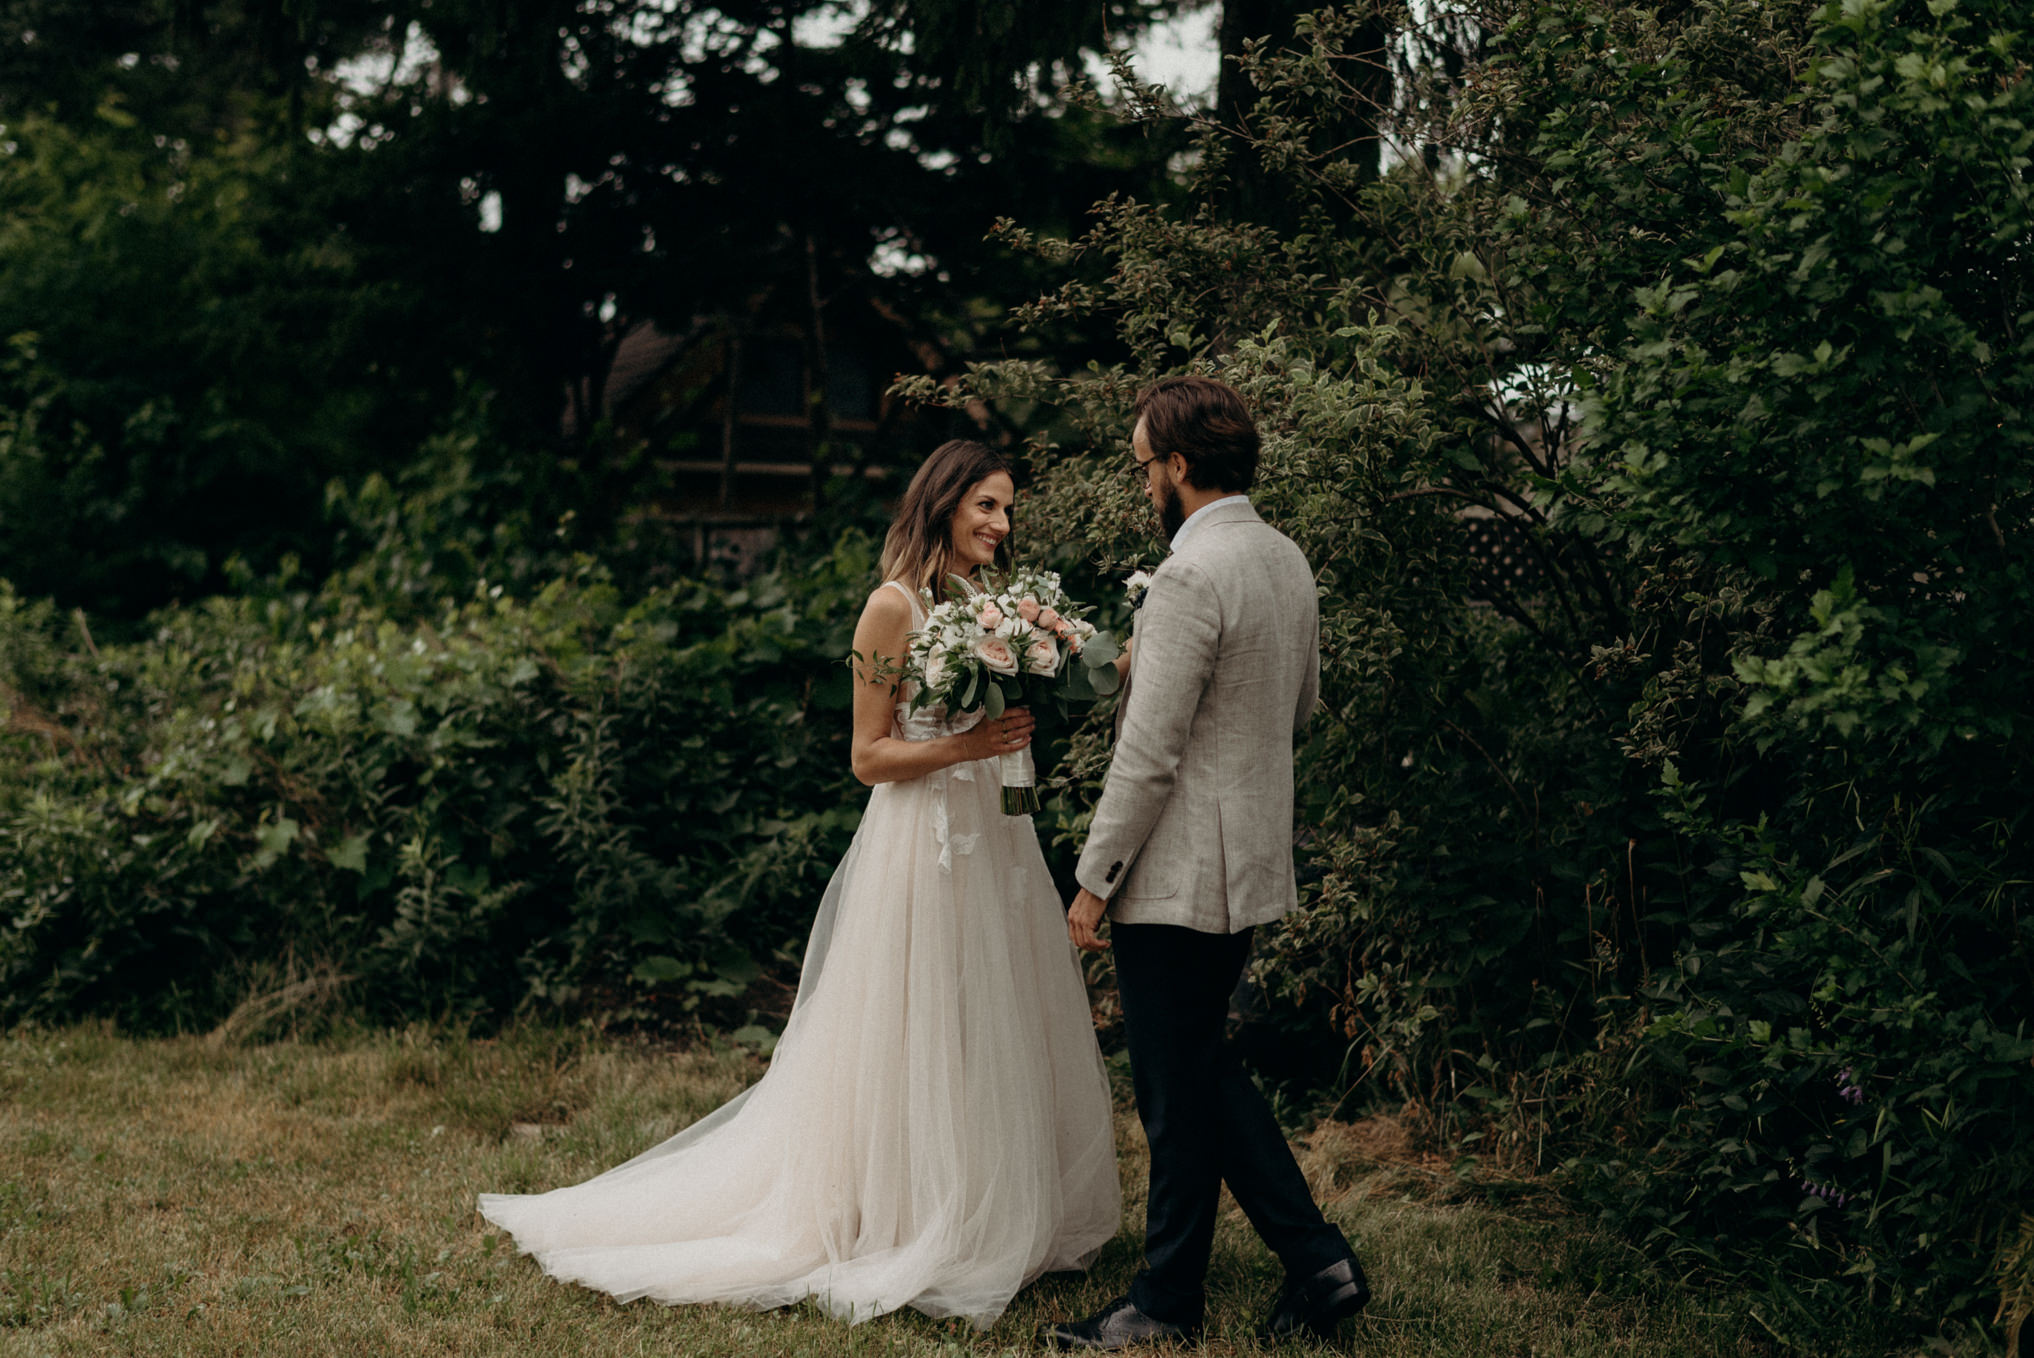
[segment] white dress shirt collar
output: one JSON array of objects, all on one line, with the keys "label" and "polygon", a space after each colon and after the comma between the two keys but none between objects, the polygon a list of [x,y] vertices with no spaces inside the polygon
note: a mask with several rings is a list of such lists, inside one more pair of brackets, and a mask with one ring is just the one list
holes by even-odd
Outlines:
[{"label": "white dress shirt collar", "polygon": [[1186,518],[1171,540],[1169,550],[1176,552],[1193,530],[1197,522],[1211,511],[1222,506],[1239,503],[1248,504],[1249,500],[1247,495],[1239,493],[1220,498],[1205,505]]}]

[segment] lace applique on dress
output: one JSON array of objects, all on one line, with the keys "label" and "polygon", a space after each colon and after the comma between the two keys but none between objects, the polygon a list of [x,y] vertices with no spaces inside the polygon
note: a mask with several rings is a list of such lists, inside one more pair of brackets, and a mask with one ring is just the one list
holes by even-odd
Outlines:
[{"label": "lace applique on dress", "polygon": [[938,866],[944,872],[951,874],[953,853],[971,854],[980,840],[980,834],[954,834],[951,829],[947,791],[946,770],[930,776],[929,780],[932,799],[930,814],[935,840],[939,847]]},{"label": "lace applique on dress", "polygon": [[[966,762],[927,775],[927,784],[931,797],[930,815],[935,839],[939,846],[938,865],[943,872],[952,872],[952,854],[972,855],[982,837],[982,832],[956,833],[951,828],[948,794],[950,779],[972,783],[976,780],[973,768]],[[965,714],[950,723],[935,709],[899,721],[907,738],[924,739],[939,735],[957,734],[973,728],[983,718],[980,711]]]},{"label": "lace applique on dress", "polygon": [[941,868],[950,873],[952,869],[951,858],[953,853],[968,855],[973,853],[982,836],[980,831],[972,834],[942,834]]},{"label": "lace applique on dress", "polygon": [[[951,831],[948,797],[949,779],[973,784],[977,778],[971,763],[963,762],[926,776],[926,783],[931,795],[930,815],[939,853],[938,864],[941,870],[951,874],[953,854],[974,854],[982,836],[981,832],[958,834]],[[931,706],[914,710],[912,704],[919,692],[916,683],[907,679],[900,685],[895,713],[896,735],[907,740],[925,740],[964,733],[979,724],[986,714],[981,708],[949,719],[945,707]],[[913,600],[915,620],[922,626],[924,614],[923,602],[906,590],[902,591]]]}]

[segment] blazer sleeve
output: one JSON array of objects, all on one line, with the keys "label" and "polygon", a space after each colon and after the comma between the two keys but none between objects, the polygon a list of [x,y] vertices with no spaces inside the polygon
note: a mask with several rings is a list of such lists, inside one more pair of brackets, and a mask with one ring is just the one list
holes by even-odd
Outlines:
[{"label": "blazer sleeve", "polygon": [[1297,699],[1293,729],[1296,734],[1304,729],[1319,705],[1319,685],[1320,657],[1318,604],[1312,611],[1310,635],[1303,667],[1301,684]]},{"label": "blazer sleeve", "polygon": [[1121,730],[1105,784],[1075,876],[1079,884],[1106,901],[1121,885],[1172,793],[1191,732],[1193,718],[1216,666],[1221,633],[1219,600],[1208,577],[1188,563],[1175,561],[1155,574],[1139,611],[1136,660],[1137,700],[1124,703]]}]

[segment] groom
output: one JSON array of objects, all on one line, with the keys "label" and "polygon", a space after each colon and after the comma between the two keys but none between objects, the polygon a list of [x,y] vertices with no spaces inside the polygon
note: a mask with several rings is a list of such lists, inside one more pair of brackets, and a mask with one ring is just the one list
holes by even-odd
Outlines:
[{"label": "groom", "polygon": [[1049,1327],[1051,1348],[1109,1350],[1196,1335],[1202,1323],[1206,1273],[1223,1181],[1286,1270],[1286,1285],[1265,1326],[1266,1337],[1327,1336],[1370,1297],[1364,1273],[1341,1232],[1323,1219],[1268,1107],[1224,1038],[1229,1001],[1248,953],[1252,928],[1294,908],[1292,739],[1316,705],[1319,661],[1316,591],[1312,570],[1295,544],[1260,519],[1245,494],[1255,478],[1260,438],[1237,392],[1214,379],[1183,376],[1154,382],[1136,400],[1132,450],[1172,547],[1142,601],[1117,748],[1076,874],[1081,887],[1068,913],[1070,937],[1086,951],[1111,947],[1096,931],[1108,915],[1138,1112],[1151,1149],[1144,1267],[1123,1297],[1088,1319]]}]

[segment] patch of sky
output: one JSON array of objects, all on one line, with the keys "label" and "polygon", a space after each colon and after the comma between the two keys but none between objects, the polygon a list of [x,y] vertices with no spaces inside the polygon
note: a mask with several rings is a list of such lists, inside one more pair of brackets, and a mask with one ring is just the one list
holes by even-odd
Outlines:
[{"label": "patch of sky", "polygon": [[[1194,110],[1212,107],[1221,63],[1217,29],[1221,6],[1212,4],[1148,28],[1129,49],[1130,62],[1141,81],[1163,86],[1182,109]],[[1101,94],[1114,96],[1117,85],[1105,61],[1095,53],[1087,55],[1086,74]]]}]

